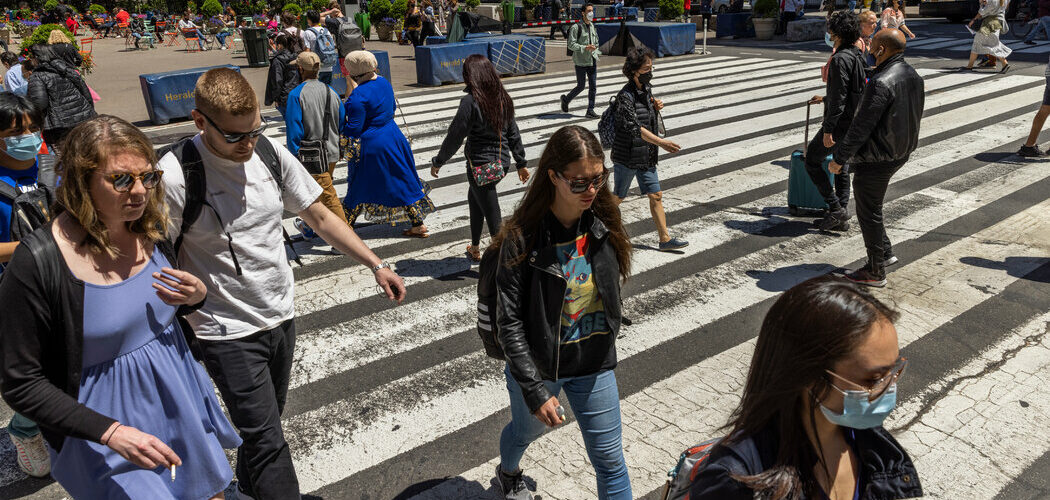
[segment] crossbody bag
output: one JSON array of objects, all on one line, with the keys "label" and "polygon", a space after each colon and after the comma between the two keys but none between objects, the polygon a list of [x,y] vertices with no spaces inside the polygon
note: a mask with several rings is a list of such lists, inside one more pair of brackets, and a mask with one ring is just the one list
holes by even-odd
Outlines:
[{"label": "crossbody bag", "polygon": [[[473,175],[476,185],[481,186],[497,182],[507,174],[502,162],[502,141],[503,131],[497,131],[499,139],[499,147],[497,157],[495,161],[475,166],[468,156],[468,162],[470,165],[471,174]],[[501,114],[503,113],[502,100],[501,98]]]},{"label": "crossbody bag", "polygon": [[328,124],[331,117],[330,103],[331,101],[331,91],[325,87],[327,91],[322,125],[323,129],[322,139],[318,140],[301,140],[298,155],[299,160],[310,174],[315,175],[319,175],[328,172],[329,166],[329,157],[327,151],[327,143],[329,135],[329,131]]}]

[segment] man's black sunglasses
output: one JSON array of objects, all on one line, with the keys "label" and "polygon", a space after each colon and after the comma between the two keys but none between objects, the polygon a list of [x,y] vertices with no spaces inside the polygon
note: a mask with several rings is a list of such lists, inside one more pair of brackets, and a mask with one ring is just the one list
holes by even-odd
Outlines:
[{"label": "man's black sunglasses", "polygon": [[249,139],[253,139],[261,136],[267,127],[267,123],[263,120],[260,126],[254,130],[244,133],[230,133],[225,131],[216,124],[213,120],[200,110],[196,110],[205,118],[208,123],[223,135],[225,141],[230,144],[238,143],[247,138]]}]

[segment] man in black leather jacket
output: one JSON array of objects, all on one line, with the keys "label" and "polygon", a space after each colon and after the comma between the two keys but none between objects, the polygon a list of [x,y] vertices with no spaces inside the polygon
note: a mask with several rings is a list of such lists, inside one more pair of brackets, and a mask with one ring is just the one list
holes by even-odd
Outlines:
[{"label": "man in black leather jacket", "polygon": [[865,65],[861,51],[855,44],[861,35],[858,16],[850,11],[837,11],[828,20],[828,30],[836,49],[830,61],[827,74],[826,97],[815,96],[809,103],[824,102],[824,119],[822,125],[807,147],[805,159],[805,166],[808,174],[829,207],[827,216],[814,224],[822,231],[845,231],[849,229],[847,207],[850,194],[849,171],[834,175],[834,187],[823,167],[824,160],[846,134],[854,118],[865,84]]},{"label": "man in black leather jacket", "polygon": [[868,263],[860,269],[846,274],[846,278],[861,284],[880,287],[886,284],[885,266],[897,263],[883,224],[883,202],[891,177],[907,160],[918,144],[919,129],[924,105],[924,81],[902,57],[906,42],[903,34],[895,29],[883,29],[873,39],[871,51],[876,57],[876,69],[865,90],[855,119],[845,137],[839,144],[829,168],[834,173],[841,172],[843,164],[849,163],[854,174],[853,187],[856,200],[857,214],[868,256]]}]

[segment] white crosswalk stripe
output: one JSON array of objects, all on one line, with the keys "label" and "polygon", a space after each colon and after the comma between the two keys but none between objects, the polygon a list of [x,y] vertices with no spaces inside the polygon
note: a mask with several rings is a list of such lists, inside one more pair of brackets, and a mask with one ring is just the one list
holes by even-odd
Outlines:
[{"label": "white crosswalk stripe", "polygon": [[[1000,146],[1022,137],[1043,91],[1043,78],[1020,75],[961,74],[920,67],[928,91],[918,150],[892,180],[886,206],[887,229],[902,263],[889,274],[890,286],[876,293],[903,312],[898,327],[903,354],[921,361],[903,385],[900,407],[887,424],[913,455],[926,491],[940,498],[993,498],[1047,451],[1047,400],[1050,292],[1033,292],[1050,274],[1049,170],[1022,164]],[[777,294],[804,279],[856,264],[864,248],[857,228],[837,238],[807,230],[808,222],[787,216],[785,159],[802,142],[806,98],[823,92],[818,62],[731,56],[691,56],[656,61],[654,91],[666,104],[664,115],[668,135],[684,149],[677,155],[661,155],[659,170],[671,232],[692,242],[680,253],[651,251],[657,240],[646,198],[632,195],[620,208],[635,245],[633,276],[624,289],[624,309],[633,321],[617,341],[625,451],[636,499],[656,492],[682,448],[717,435],[738,400],[764,308]],[[501,363],[485,357],[475,333],[475,275],[462,253],[468,242],[465,175],[461,150],[434,181],[428,171],[462,95],[459,87],[399,95],[420,176],[432,184],[431,198],[439,210],[427,218],[429,240],[407,240],[387,224],[361,227],[358,233],[407,280],[410,302],[394,309],[376,295],[371,273],[315,241],[295,244],[305,265],[296,269],[296,307],[299,335],[284,425],[303,491],[325,498],[393,498],[446,499],[497,498],[490,478],[498,459],[498,433],[510,413]],[[595,483],[575,420],[541,437],[527,452],[522,466],[546,500],[596,498]],[[556,97],[575,85],[575,74],[562,73],[508,81],[528,159],[535,160],[556,128],[574,122],[595,130],[597,121],[582,118],[586,95],[574,100],[570,116],[561,113]],[[599,71],[599,108],[623,85],[618,67]],[[513,178],[499,183],[501,208],[506,216],[521,199],[524,187]],[[22,484],[4,439],[0,447],[0,487]],[[966,330],[960,317],[996,318],[1001,326],[978,336]],[[953,47],[961,40],[932,38],[914,42],[924,50]],[[970,336],[949,354],[935,347],[965,333]],[[346,192],[346,167],[341,163],[334,172],[340,197]],[[265,133],[283,142],[283,127],[273,126]],[[820,108],[814,108],[810,133],[819,126]],[[1016,308],[1004,312],[1002,301],[1019,302]],[[1010,434],[998,441],[996,432],[1009,428]]]}]

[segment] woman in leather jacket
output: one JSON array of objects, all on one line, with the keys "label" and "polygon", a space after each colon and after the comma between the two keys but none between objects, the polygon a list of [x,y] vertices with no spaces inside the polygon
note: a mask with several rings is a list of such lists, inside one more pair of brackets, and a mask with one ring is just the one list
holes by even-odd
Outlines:
[{"label": "woman in leather jacket", "polygon": [[277,49],[270,61],[270,66],[266,84],[264,105],[274,105],[283,118],[285,114],[285,107],[289,93],[301,82],[298,70],[294,62],[299,53],[303,50],[302,39],[297,35],[283,32],[276,37],[275,44]]},{"label": "woman in leather jacket", "polygon": [[631,487],[623,454],[618,389],[613,369],[616,365],[615,341],[622,319],[620,284],[630,271],[631,247],[612,194],[606,186],[609,174],[600,144],[593,134],[580,126],[567,126],[553,133],[539,161],[538,171],[518,208],[507,221],[492,246],[500,251],[496,275],[498,339],[507,360],[505,373],[513,418],[501,433],[497,478],[507,499],[531,499],[518,464],[528,446],[548,428],[564,423],[564,414],[557,396],[564,389],[581,429],[588,456],[596,471],[599,499],[631,499]]},{"label": "woman in leather jacket", "polygon": [[499,231],[502,218],[496,188],[498,181],[479,186],[472,172],[472,167],[500,162],[505,173],[509,172],[511,155],[515,161],[519,180],[524,184],[529,177],[525,152],[514,116],[513,103],[492,63],[485,56],[476,54],[468,57],[463,64],[466,96],[461,99],[459,108],[451,124],[447,135],[437,156],[432,159],[431,175],[436,178],[440,169],[460,147],[466,138],[465,155],[467,159],[468,199],[471,235],[471,243],[466,250],[468,257],[474,262],[480,261],[481,255],[479,244],[483,222],[487,221],[490,235],[494,237]]},{"label": "woman in leather jacket", "polygon": [[829,274],[803,282],[784,293],[773,305],[762,323],[740,406],[733,412],[729,435],[715,446],[694,479],[689,497],[693,500],[751,500],[755,498],[774,500],[884,500],[919,497],[924,495],[913,462],[902,447],[881,425],[897,401],[897,383],[908,362],[900,356],[897,333],[893,324],[899,315],[860,286]]}]

